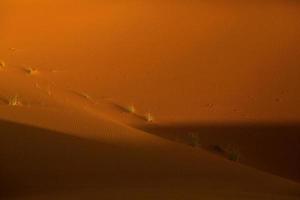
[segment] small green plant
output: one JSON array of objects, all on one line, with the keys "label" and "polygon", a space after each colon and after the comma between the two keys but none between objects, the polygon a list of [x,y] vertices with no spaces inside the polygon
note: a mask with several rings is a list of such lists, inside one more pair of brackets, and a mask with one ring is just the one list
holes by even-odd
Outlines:
[{"label": "small green plant", "polygon": [[135,107],[133,106],[135,105],[131,105],[127,107],[126,110],[130,113],[135,113],[136,111]]},{"label": "small green plant", "polygon": [[239,154],[238,153],[230,152],[228,156],[228,159],[232,161],[239,161]]},{"label": "small green plant", "polygon": [[18,95],[13,95],[15,96],[11,96],[8,101],[8,104],[11,106],[18,106],[22,105],[20,98]]},{"label": "small green plant", "polygon": [[189,135],[188,136],[189,144],[194,147],[199,147],[201,146],[199,134],[192,132],[187,134]]},{"label": "small green plant", "polygon": [[239,161],[240,157],[240,153],[239,152],[236,148],[228,147],[226,151],[227,155],[227,158],[232,161]]},{"label": "small green plant", "polygon": [[240,154],[237,148],[235,148],[230,145],[224,148],[223,146],[216,144],[214,145],[210,145],[209,148],[211,151],[219,155],[223,156],[227,159],[231,161],[238,162],[240,159]]},{"label": "small green plant", "polygon": [[151,113],[147,113],[145,117],[146,121],[149,122],[153,122],[154,120],[154,118]]}]

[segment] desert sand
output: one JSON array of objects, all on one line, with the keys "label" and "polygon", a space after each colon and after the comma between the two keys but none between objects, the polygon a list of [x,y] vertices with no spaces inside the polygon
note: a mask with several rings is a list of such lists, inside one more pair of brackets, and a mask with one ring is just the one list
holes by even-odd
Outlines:
[{"label": "desert sand", "polygon": [[300,199],[300,45],[300,3],[292,0],[242,1],[233,0],[193,1],[118,0],[114,1],[50,0],[1,0],[0,6],[0,199],[190,199]]}]

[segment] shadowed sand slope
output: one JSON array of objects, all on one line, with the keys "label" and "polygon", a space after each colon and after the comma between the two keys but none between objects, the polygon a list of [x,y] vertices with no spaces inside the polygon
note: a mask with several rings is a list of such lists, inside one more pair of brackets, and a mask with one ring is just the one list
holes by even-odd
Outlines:
[{"label": "shadowed sand slope", "polygon": [[233,149],[240,157],[239,161],[263,170],[300,181],[300,126],[297,124],[263,124],[256,123],[232,124],[207,124],[192,124],[148,125],[140,128],[146,131],[153,133],[162,137],[200,147],[203,147],[213,151],[217,148],[223,148],[219,151],[225,151],[227,147]]},{"label": "shadowed sand slope", "polygon": [[300,194],[300,188],[298,184],[273,176],[265,174],[207,154],[199,150],[170,143],[162,147],[153,148],[123,147],[86,139],[79,138],[61,133],[5,121],[1,121],[0,148],[0,161],[1,197],[5,199],[13,198],[20,199],[39,199],[64,198],[78,199],[86,197],[113,199],[118,197],[117,193],[131,199],[149,199],[153,198],[162,199],[196,199],[202,197],[210,199],[297,199]]}]

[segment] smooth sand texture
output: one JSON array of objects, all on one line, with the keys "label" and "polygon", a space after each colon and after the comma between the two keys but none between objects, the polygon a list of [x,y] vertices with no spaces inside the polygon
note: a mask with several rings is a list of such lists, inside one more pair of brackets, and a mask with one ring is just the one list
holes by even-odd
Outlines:
[{"label": "smooth sand texture", "polygon": [[[295,1],[210,1],[133,1],[27,0],[1,0],[0,5],[0,164],[0,199],[300,199],[300,148],[300,133],[299,129],[300,113],[300,58],[300,4]],[[235,146],[241,156],[240,162],[233,162],[208,148],[212,146]],[[199,134],[197,147],[189,146],[191,132]]]},{"label": "smooth sand texture", "polygon": [[[74,123],[65,123],[70,125],[68,134],[48,130],[25,125],[21,125],[6,121],[1,121],[1,129],[6,134],[1,134],[1,166],[2,194],[5,199],[39,199],[44,198],[55,199],[105,198],[110,199],[119,198],[140,199],[150,199],[154,198],[163,199],[195,199],[199,198],[216,199],[297,199],[299,195],[299,184],[246,167],[233,162],[222,159],[198,149],[192,148],[169,142],[151,135],[100,119],[94,120],[88,117],[89,121],[84,123],[80,121],[82,116],[80,112],[74,113],[77,117],[72,118],[66,113],[57,118],[62,120],[66,117],[77,122],[76,126],[89,126],[92,130],[86,129],[83,135],[79,135],[77,127],[72,134],[71,130]],[[55,115],[43,113],[51,119]],[[28,112],[27,108],[19,111],[19,113]]]},{"label": "smooth sand texture", "polygon": [[300,173],[299,169],[300,163],[300,139],[299,134],[300,130],[300,126],[296,124],[262,124],[250,123],[217,124],[170,124],[160,125],[154,124],[140,127],[140,129],[171,140],[191,145],[192,146],[201,147],[221,156],[225,153],[237,154],[239,162],[265,171],[295,180],[299,182],[300,178]]}]

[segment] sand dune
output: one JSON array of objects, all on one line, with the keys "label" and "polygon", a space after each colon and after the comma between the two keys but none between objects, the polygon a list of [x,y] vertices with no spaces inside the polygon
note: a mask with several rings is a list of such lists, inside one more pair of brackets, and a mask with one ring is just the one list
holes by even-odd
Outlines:
[{"label": "sand dune", "polygon": [[299,125],[295,124],[249,124],[245,123],[229,124],[179,124],[159,125],[155,124],[143,126],[138,128],[146,131],[171,140],[191,145],[192,146],[206,149],[221,156],[226,150],[231,151],[239,156],[239,162],[255,167],[259,169],[299,181],[300,179],[299,169],[300,153],[299,145],[300,141],[299,133],[300,129]]},{"label": "sand dune", "polygon": [[[161,145],[151,145],[145,140],[146,145],[137,147],[129,147],[93,140],[76,137],[44,129],[2,121],[1,126],[2,131],[1,138],[1,167],[2,193],[7,198],[11,197],[28,198],[49,194],[51,198],[77,194],[96,193],[94,197],[113,197],[112,191],[122,193],[128,189],[125,193],[128,198],[149,198],[157,196],[163,198],[195,198],[206,197],[211,199],[228,198],[247,199],[251,197],[264,199],[269,197],[273,199],[296,199],[299,194],[299,185],[295,183],[248,168],[226,160],[221,160],[202,151],[162,141]],[[125,130],[129,134],[139,134],[139,132]],[[144,191],[150,191],[156,194],[150,194]],[[98,132],[99,135],[104,133]]]},{"label": "sand dune", "polygon": [[[61,1],[43,0],[1,0],[0,6],[0,199],[300,199],[299,174],[300,144],[299,123],[300,119],[299,66],[300,3],[292,0],[254,1],[152,1],[97,1],[65,0]],[[239,158],[236,162],[228,160],[226,148],[229,144],[238,150]]]}]

